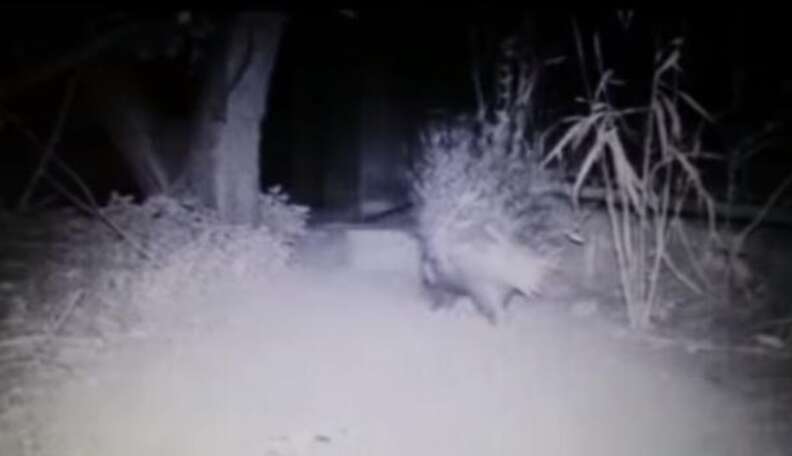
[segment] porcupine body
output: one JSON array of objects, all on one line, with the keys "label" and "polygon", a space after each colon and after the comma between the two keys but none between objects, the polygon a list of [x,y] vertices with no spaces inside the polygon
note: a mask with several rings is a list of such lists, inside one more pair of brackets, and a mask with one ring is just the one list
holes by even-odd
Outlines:
[{"label": "porcupine body", "polygon": [[[523,232],[511,233],[495,224],[471,222],[469,227],[463,222],[458,226],[449,226],[437,229],[427,228],[421,239],[421,267],[422,283],[431,300],[432,309],[452,307],[460,298],[466,297],[470,299],[477,312],[491,323],[496,323],[501,313],[516,294],[530,299],[541,294],[542,285],[557,263],[557,255],[562,243],[568,241],[557,234],[553,235],[548,226],[552,221],[542,217],[548,215],[540,210],[535,215],[536,219],[523,224]],[[564,201],[556,196],[543,195],[540,199],[562,205]]]},{"label": "porcupine body", "polygon": [[565,195],[547,190],[547,177],[530,162],[514,156],[485,155],[470,147],[470,142],[443,143],[435,141],[426,148],[426,155],[414,179],[416,199],[418,237],[421,254],[421,272],[423,287],[428,293],[434,310],[451,306],[461,297],[469,297],[478,313],[494,324],[515,294],[531,298],[540,294],[542,285],[555,266],[560,248],[568,241],[567,233],[573,221],[571,204]]}]

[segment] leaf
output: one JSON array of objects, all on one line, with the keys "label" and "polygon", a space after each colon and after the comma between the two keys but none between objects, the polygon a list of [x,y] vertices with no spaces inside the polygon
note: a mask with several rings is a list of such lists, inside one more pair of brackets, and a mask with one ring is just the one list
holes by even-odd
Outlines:
[{"label": "leaf", "polygon": [[671,52],[667,58],[666,58],[655,72],[655,78],[659,79],[668,71],[672,69],[679,69],[678,63],[680,55],[679,50],[675,50]]},{"label": "leaf", "polygon": [[670,97],[666,96],[661,96],[660,99],[665,106],[665,110],[671,122],[671,129],[672,137],[676,139],[676,140],[680,140],[682,136],[682,129],[680,117],[676,106],[673,102]]},{"label": "leaf", "polygon": [[604,141],[603,140],[603,135],[598,129],[597,138],[594,145],[589,149],[585,158],[577,174],[573,189],[573,199],[577,200],[581,186],[593,167],[595,165],[602,155]]},{"label": "leaf", "polygon": [[553,66],[562,64],[566,61],[568,57],[564,55],[560,55],[562,56],[558,56],[546,59],[543,63],[546,66]]},{"label": "leaf", "polygon": [[[667,128],[662,102],[659,100],[662,96],[652,101],[652,110],[655,115],[656,130],[660,144],[660,152],[664,157],[668,152],[668,145]],[[649,151],[645,152],[649,154]]]},{"label": "leaf", "polygon": [[610,149],[616,171],[617,186],[628,195],[630,201],[636,209],[641,207],[639,194],[637,188],[640,187],[640,181],[632,166],[627,158],[623,144],[615,131],[609,131],[608,134],[607,142]]},{"label": "leaf", "polygon": [[711,115],[694,99],[689,95],[685,92],[680,90],[678,94],[687,104],[690,107],[705,119],[711,123],[715,122]]},{"label": "leaf", "polygon": [[548,154],[546,158],[542,161],[541,166],[544,166],[551,161],[556,158],[560,159],[563,154],[563,149],[578,135],[582,134],[581,131],[584,127],[583,119],[578,119],[576,123],[571,126]]},{"label": "leaf", "polygon": [[595,99],[598,99],[604,95],[607,90],[609,83],[611,77],[614,71],[609,69],[604,71],[601,77],[597,87],[594,95]]}]

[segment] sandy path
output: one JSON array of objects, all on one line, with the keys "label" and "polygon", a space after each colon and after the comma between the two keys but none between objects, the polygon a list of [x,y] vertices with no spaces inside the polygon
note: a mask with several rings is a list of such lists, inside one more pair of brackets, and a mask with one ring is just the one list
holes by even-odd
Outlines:
[{"label": "sandy path", "polygon": [[606,337],[597,327],[541,306],[517,311],[497,329],[462,307],[446,314],[426,311],[413,279],[389,274],[338,272],[334,274],[312,274],[244,290],[224,290],[189,309],[196,325],[171,325],[166,337],[152,336],[130,345],[98,363],[89,380],[65,385],[40,408],[48,449],[61,456],[220,455],[234,456],[337,455],[396,456],[412,455],[453,456],[478,455],[709,455],[760,454],[740,447],[750,445],[735,407],[707,384]]}]

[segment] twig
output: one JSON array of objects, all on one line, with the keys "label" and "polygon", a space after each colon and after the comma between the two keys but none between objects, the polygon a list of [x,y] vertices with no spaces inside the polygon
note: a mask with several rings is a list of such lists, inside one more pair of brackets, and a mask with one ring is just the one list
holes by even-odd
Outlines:
[{"label": "twig", "polygon": [[0,340],[0,349],[17,349],[21,347],[38,344],[45,340],[46,336],[42,334],[34,334],[8,338],[4,340]]},{"label": "twig", "polygon": [[[744,219],[753,220],[759,213],[763,211],[763,207],[746,204],[729,206],[727,202],[713,202],[712,207],[714,215],[735,220]],[[764,212],[763,220],[766,222],[792,226],[792,212],[783,210],[769,208]],[[604,202],[606,199],[606,189],[603,187],[597,187],[589,186],[580,190],[579,195],[580,199],[584,201],[597,202]],[[709,215],[707,210],[698,209],[698,205],[694,202],[687,202],[681,197],[673,197],[674,205],[679,207],[678,213],[683,214],[691,214],[700,216]],[[553,187],[553,190],[561,192],[567,192],[564,187],[559,185],[558,188]]]},{"label": "twig", "polygon": [[735,237],[734,246],[734,252],[740,252],[747,237],[754,229],[758,227],[778,200],[792,183],[792,172],[790,172],[784,180],[771,195],[753,221],[747,226]]},{"label": "twig", "polygon": [[91,191],[75,171],[70,168],[67,164],[58,158],[53,149],[49,148],[40,142],[38,138],[17,119],[4,112],[4,118],[14,123],[28,140],[36,146],[44,151],[45,155],[49,155],[48,159],[62,170],[77,185],[88,201],[84,202],[64,187],[48,172],[42,168],[42,174],[50,185],[59,193],[68,200],[78,209],[84,212],[88,215],[97,217],[120,237],[148,260],[153,260],[154,256],[135,241],[99,211],[97,202]]},{"label": "twig", "polygon": [[58,113],[54,127],[37,167],[33,174],[29,183],[20,199],[18,207],[23,210],[27,208],[29,200],[48,163],[53,155],[55,149],[61,138],[65,123],[73,101],[80,72],[76,72],[69,81]]},{"label": "twig", "polygon": [[682,348],[691,353],[702,352],[725,352],[749,355],[772,357],[779,359],[792,359],[792,353],[781,350],[772,350],[764,348],[758,345],[749,345],[745,344],[741,345],[721,345],[705,340],[700,340],[678,339],[645,333],[621,332],[616,336],[622,336],[627,335],[633,339],[647,343],[659,348],[665,347]]},{"label": "twig", "polygon": [[68,302],[66,307],[57,318],[52,325],[47,328],[47,332],[51,337],[56,335],[59,332],[63,325],[69,318],[72,314],[74,310],[84,297],[86,293],[84,289],[77,289],[72,295]]},{"label": "twig", "polygon": [[[678,267],[676,263],[670,256],[667,251],[663,256],[663,262],[677,279],[695,293],[700,295],[704,293],[704,290],[700,287]],[[693,261],[692,259],[689,261]]]},{"label": "twig", "polygon": [[[89,204],[94,207],[98,206],[95,198],[90,190],[84,182],[76,172],[53,152],[49,160],[59,168],[78,186],[85,196]],[[12,123],[20,132],[24,137],[43,153],[47,151],[47,146],[40,141],[38,137],[17,118],[11,114],[6,112],[1,112],[2,120]],[[46,172],[45,177],[51,178]]]},{"label": "twig", "polygon": [[125,232],[108,218],[99,210],[84,203],[72,195],[69,191],[64,188],[54,179],[50,177],[49,183],[59,191],[79,209],[82,210],[88,214],[96,217],[119,236],[119,238],[126,242],[146,259],[151,261],[155,260],[155,256],[133,239]]}]

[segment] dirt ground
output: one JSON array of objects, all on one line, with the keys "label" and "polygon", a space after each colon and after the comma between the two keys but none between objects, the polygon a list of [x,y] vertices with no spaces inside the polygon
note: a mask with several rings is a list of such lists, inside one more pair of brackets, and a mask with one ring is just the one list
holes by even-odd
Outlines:
[{"label": "dirt ground", "polygon": [[190,301],[145,308],[143,322],[127,338],[92,357],[78,375],[56,381],[25,410],[29,421],[35,423],[35,438],[11,431],[0,439],[0,454],[34,454],[68,456],[182,455],[273,456],[322,455],[457,455],[792,455],[779,436],[789,435],[788,409],[778,408],[792,393],[773,390],[789,386],[788,361],[718,350],[686,351],[684,344],[663,346],[632,335],[602,313],[578,313],[574,300],[515,305],[498,327],[491,326],[465,304],[448,311],[430,312],[414,273],[338,262],[340,247],[325,238],[322,252],[312,249],[300,268],[253,283],[217,286]]}]

